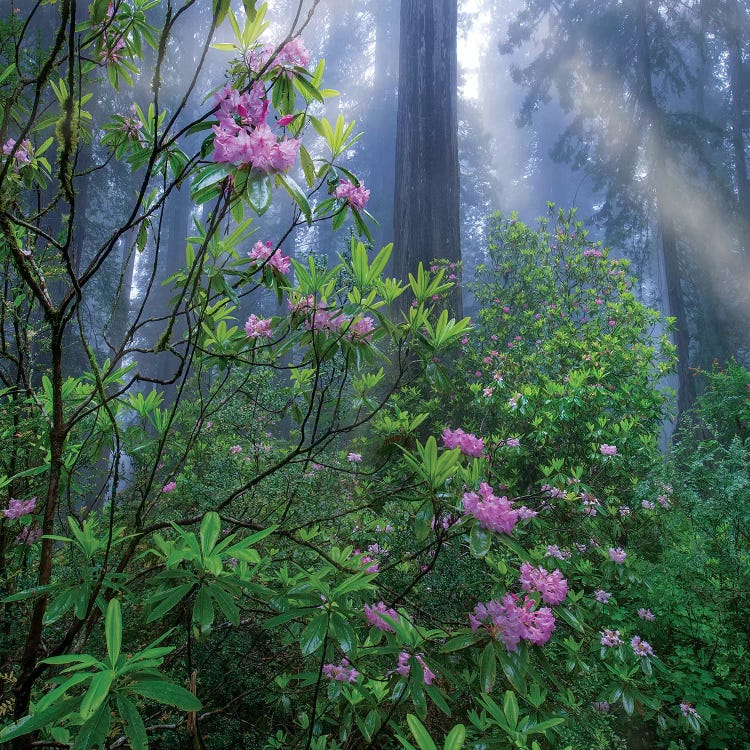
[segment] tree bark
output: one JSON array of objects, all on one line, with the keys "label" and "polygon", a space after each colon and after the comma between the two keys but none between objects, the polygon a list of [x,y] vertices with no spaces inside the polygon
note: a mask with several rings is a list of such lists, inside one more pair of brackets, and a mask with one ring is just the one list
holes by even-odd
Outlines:
[{"label": "tree bark", "polygon": [[650,170],[666,280],[669,315],[675,318],[674,342],[677,349],[678,401],[678,418],[689,408],[695,398],[695,388],[689,369],[689,337],[682,285],[682,276],[679,265],[679,251],[673,212],[669,203],[672,190],[670,186],[668,147],[662,112],[657,104],[653,90],[648,31],[648,0],[636,0],[635,11],[636,37],[636,52],[640,100],[643,109],[644,131],[647,135]]},{"label": "tree bark", "polygon": [[731,97],[731,125],[734,162],[735,181],[740,219],[741,243],[745,263],[749,260],[750,250],[748,246],[747,233],[750,222],[750,184],[748,177],[744,138],[744,93],[747,87],[742,55],[742,12],[736,0],[729,2],[728,16],[726,20],[729,78]]},{"label": "tree bark", "polygon": [[[457,0],[401,0],[394,223],[394,274],[402,279],[415,272],[420,261],[427,267],[438,257],[455,263],[460,260],[460,203],[457,128]],[[457,285],[450,301],[455,316],[461,316],[461,289]],[[402,295],[402,310],[411,302]]]}]

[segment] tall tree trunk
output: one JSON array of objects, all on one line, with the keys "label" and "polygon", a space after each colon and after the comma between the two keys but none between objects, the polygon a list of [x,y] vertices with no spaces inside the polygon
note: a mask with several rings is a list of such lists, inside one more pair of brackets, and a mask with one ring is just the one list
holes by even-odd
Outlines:
[{"label": "tall tree trunk", "polygon": [[[396,98],[398,54],[398,31],[393,12],[394,0],[381,0],[373,10],[375,25],[375,69],[372,96],[365,127],[367,146],[374,154],[384,155],[395,153],[396,127]],[[372,193],[368,209],[379,222],[379,226],[372,227],[373,243],[376,250],[392,239],[394,197],[393,192],[395,177],[395,162],[386,158],[375,158],[372,162],[368,183]]]},{"label": "tall tree trunk", "polygon": [[689,371],[689,337],[682,285],[682,276],[679,265],[678,245],[673,209],[669,201],[674,189],[670,182],[670,167],[667,142],[662,113],[656,101],[653,90],[648,31],[648,0],[636,0],[635,8],[637,69],[640,88],[640,102],[643,108],[644,120],[644,132],[647,132],[651,178],[656,205],[656,212],[666,280],[669,314],[675,318],[674,340],[677,350],[678,397],[677,402],[679,417],[689,408],[695,397],[695,387]]},{"label": "tall tree trunk", "polygon": [[726,22],[727,32],[728,63],[731,98],[731,123],[735,181],[740,219],[740,232],[743,255],[746,262],[750,259],[750,248],[748,244],[747,233],[750,226],[750,183],[748,179],[744,132],[744,95],[747,85],[742,53],[742,42],[743,16],[737,0],[730,0]]},{"label": "tall tree trunk", "polygon": [[[402,280],[415,271],[420,261],[428,267],[434,258],[460,261],[460,204],[457,126],[457,0],[401,0],[398,106],[397,117],[395,202],[394,215],[394,273]],[[461,314],[461,290],[457,286],[450,302],[456,316]],[[404,307],[410,302],[402,297]]]}]

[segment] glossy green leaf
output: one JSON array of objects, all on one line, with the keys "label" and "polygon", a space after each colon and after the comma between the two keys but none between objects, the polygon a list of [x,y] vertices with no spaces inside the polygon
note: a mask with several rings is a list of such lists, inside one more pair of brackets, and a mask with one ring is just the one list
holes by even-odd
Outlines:
[{"label": "glossy green leaf", "polygon": [[444,743],[444,750],[461,750],[464,745],[466,737],[466,730],[464,724],[457,724],[450,732],[447,736]]},{"label": "glossy green leaf", "polygon": [[493,645],[490,641],[485,647],[480,658],[480,685],[483,692],[488,694],[491,692],[496,680],[496,659]]},{"label": "glossy green leaf", "polygon": [[135,703],[124,695],[117,695],[116,702],[118,712],[123,721],[125,733],[131,746],[132,750],[148,750],[148,739],[145,725]]},{"label": "glossy green leaf", "polygon": [[407,714],[407,723],[412,734],[420,749],[421,750],[437,750],[437,747],[427,730],[419,719],[412,714]]},{"label": "glossy green leaf", "polygon": [[185,688],[167,681],[143,680],[134,683],[128,687],[129,691],[150,699],[162,704],[169,705],[184,711],[198,711],[201,707],[201,703],[198,698]]},{"label": "glossy green leaf", "polygon": [[469,539],[470,552],[475,557],[480,558],[485,556],[490,550],[492,542],[492,532],[482,528],[476,523],[472,528]]},{"label": "glossy green leaf", "polygon": [[300,637],[300,647],[303,656],[307,656],[315,652],[324,642],[328,627],[328,616],[325,612],[315,616],[305,628]]},{"label": "glossy green leaf", "polygon": [[105,634],[107,649],[112,667],[115,668],[121,651],[122,639],[122,620],[120,602],[116,597],[109,601],[105,619]]}]

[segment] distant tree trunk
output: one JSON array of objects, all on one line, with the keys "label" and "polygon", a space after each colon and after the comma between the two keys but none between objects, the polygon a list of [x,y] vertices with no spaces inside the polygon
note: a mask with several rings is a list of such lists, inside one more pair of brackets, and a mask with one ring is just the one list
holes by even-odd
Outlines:
[{"label": "distant tree trunk", "polygon": [[[460,203],[457,123],[457,0],[401,0],[394,223],[394,273],[402,280],[415,271],[420,261],[427,266],[437,257],[459,262],[461,257],[460,242]],[[460,287],[456,287],[450,303],[454,313],[460,316],[462,307]],[[404,307],[409,302],[402,297]]]},{"label": "distant tree trunk", "polygon": [[736,0],[729,2],[728,15],[726,19],[729,79],[731,98],[731,125],[736,187],[741,230],[740,234],[744,260],[748,262],[750,251],[748,245],[747,232],[750,225],[750,183],[748,179],[744,132],[744,100],[748,82],[743,62],[742,47],[743,14]]},{"label": "distant tree trunk", "polygon": [[[372,96],[364,129],[367,149],[377,155],[393,154],[395,150],[396,130],[396,99],[398,52],[398,30],[394,13],[394,0],[381,0],[373,10],[375,29],[375,67]],[[380,224],[371,228],[374,247],[378,249],[392,239],[394,197],[393,192],[395,177],[395,162],[390,159],[376,157],[372,162],[367,185],[372,192],[368,209]]]},{"label": "distant tree trunk", "polygon": [[669,315],[675,318],[674,340],[678,357],[677,373],[678,377],[678,416],[683,414],[695,399],[695,388],[689,369],[689,337],[682,285],[682,276],[679,265],[678,244],[673,212],[669,203],[672,190],[670,184],[668,148],[662,113],[657,104],[653,91],[647,19],[648,0],[636,0],[635,12],[636,34],[636,53],[640,90],[640,100],[644,115],[644,131],[648,133],[651,172],[665,273],[669,311]]}]

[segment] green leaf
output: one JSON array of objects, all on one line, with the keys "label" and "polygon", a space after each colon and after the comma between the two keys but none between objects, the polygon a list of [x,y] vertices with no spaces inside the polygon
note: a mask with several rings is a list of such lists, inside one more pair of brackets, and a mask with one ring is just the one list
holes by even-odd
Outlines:
[{"label": "green leaf", "polygon": [[496,679],[496,658],[492,642],[489,642],[485,647],[482,653],[480,661],[480,683],[482,691],[487,694],[491,692]]},{"label": "green leaf", "polygon": [[78,733],[72,746],[71,750],[92,750],[103,745],[109,732],[111,717],[108,704],[104,704],[99,707],[98,711],[91,716],[82,726]]},{"label": "green leaf", "polygon": [[207,588],[204,584],[198,591],[193,608],[193,619],[198,623],[202,630],[210,627],[214,619],[214,608]]},{"label": "green leaf", "polygon": [[575,629],[584,634],[585,629],[583,624],[570,609],[559,607],[555,609],[556,613],[560,615],[563,619]]},{"label": "green leaf", "polygon": [[152,599],[161,599],[160,603],[152,610],[147,618],[146,622],[149,623],[162,617],[175,606],[190,592],[193,587],[194,583],[186,583],[170,589],[166,592],[157,592],[150,597]]},{"label": "green leaf", "polygon": [[105,633],[107,649],[112,667],[115,668],[121,651],[122,637],[122,621],[120,604],[118,598],[113,598],[109,602],[105,619]]},{"label": "green leaf", "polygon": [[301,164],[307,185],[311,188],[314,186],[315,180],[315,169],[313,161],[308,151],[304,146],[300,146],[299,152]]},{"label": "green leaf", "polygon": [[249,204],[258,215],[263,215],[270,206],[272,201],[272,194],[270,180],[267,175],[257,174],[247,181],[246,196]]},{"label": "green leaf", "polygon": [[510,690],[507,690],[504,696],[503,711],[511,729],[515,730],[518,722],[519,714],[519,708],[516,696],[514,692]]},{"label": "green leaf", "polygon": [[112,670],[105,670],[94,675],[88,690],[84,697],[80,707],[80,714],[83,719],[87,720],[93,716],[108,696],[115,675]]},{"label": "green leaf", "polygon": [[351,654],[354,649],[357,642],[355,633],[347,619],[338,612],[334,612],[331,616],[331,624],[334,635],[342,650],[347,654]]},{"label": "green leaf", "polygon": [[280,174],[279,179],[304,216],[308,225],[312,225],[312,211],[309,203],[307,197],[293,178],[284,174]]},{"label": "green leaf", "polygon": [[307,656],[315,652],[324,642],[328,627],[328,617],[327,613],[321,613],[312,619],[305,629],[300,637],[300,644],[302,655]]},{"label": "green leaf", "polygon": [[446,642],[440,650],[440,653],[448,653],[464,649],[473,645],[479,638],[473,634],[464,634],[452,638]]},{"label": "green leaf", "polygon": [[118,694],[116,698],[117,709],[119,714],[123,721],[125,733],[131,746],[132,750],[148,750],[148,740],[145,725],[141,716],[137,709],[136,704],[124,695]]},{"label": "green leaf", "polygon": [[484,529],[477,523],[472,528],[469,540],[470,552],[474,557],[481,558],[487,555],[491,547],[492,539],[492,534],[489,530]]},{"label": "green leaf", "polygon": [[225,590],[219,583],[212,583],[207,586],[212,597],[216,602],[228,620],[235,626],[239,626],[240,622],[240,611],[233,599],[232,595]]},{"label": "green leaf", "polygon": [[247,18],[249,22],[253,22],[256,18],[257,12],[255,5],[256,0],[242,0],[243,5]]},{"label": "green leaf", "polygon": [[437,750],[437,747],[429,734],[427,730],[418,718],[412,714],[407,714],[407,723],[412,734],[418,745],[421,750]]},{"label": "green leaf", "polygon": [[204,558],[210,554],[214,547],[221,531],[221,520],[217,512],[211,511],[204,515],[201,524],[199,534],[201,549]]},{"label": "green leaf", "polygon": [[446,738],[444,744],[444,750],[461,750],[465,742],[466,734],[465,726],[463,724],[459,724],[452,729]]},{"label": "green leaf", "polygon": [[184,711],[198,711],[201,707],[201,703],[198,698],[185,688],[167,681],[144,680],[136,682],[129,686],[129,691],[162,704],[169,705]]},{"label": "green leaf", "polygon": [[61,701],[41,712],[26,716],[0,730],[0,743],[3,743],[58,722],[62,718],[73,711],[79,703],[79,698],[75,697]]},{"label": "green leaf", "polygon": [[213,0],[212,7],[213,15],[216,20],[216,26],[219,27],[226,17],[230,7],[230,0]]}]

